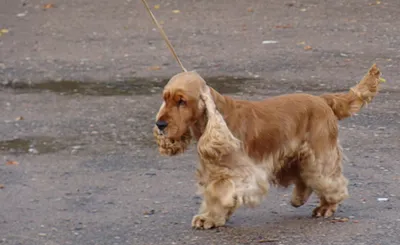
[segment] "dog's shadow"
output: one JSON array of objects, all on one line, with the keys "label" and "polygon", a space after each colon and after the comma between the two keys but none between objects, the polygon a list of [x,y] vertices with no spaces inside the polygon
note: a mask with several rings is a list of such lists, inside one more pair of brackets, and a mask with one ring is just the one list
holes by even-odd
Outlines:
[{"label": "dog's shadow", "polygon": [[347,234],[350,230],[357,233],[359,229],[354,225],[353,220],[345,218],[353,216],[359,217],[359,214],[352,204],[343,205],[339,205],[338,211],[331,218],[314,218],[311,214],[313,209],[318,205],[319,201],[315,195],[311,196],[309,201],[304,206],[297,208],[291,207],[288,198],[290,191],[271,190],[271,195],[278,196],[286,194],[284,198],[270,199],[270,202],[263,203],[260,207],[253,209],[244,207],[237,210],[225,226],[206,231],[196,231],[196,236],[209,238],[215,236],[216,240],[230,244],[279,244],[284,241],[289,242],[299,239],[306,240],[312,237],[315,239],[319,236],[322,240],[324,236],[331,234],[333,229],[339,233]]},{"label": "dog's shadow", "polygon": [[230,244],[279,244],[283,242],[287,242],[296,241],[297,239],[306,240],[312,237],[323,237],[327,234],[331,234],[333,228],[340,233],[345,233],[349,230],[348,226],[353,224],[351,220],[342,222],[337,218],[346,217],[346,213],[339,213],[330,218],[313,218],[310,213],[309,207],[302,210],[296,209],[289,213],[285,211],[281,212],[269,211],[264,212],[256,211],[238,211],[224,226],[208,231],[198,231],[197,235],[202,236],[201,233],[208,233],[208,236],[218,236],[215,238]]}]

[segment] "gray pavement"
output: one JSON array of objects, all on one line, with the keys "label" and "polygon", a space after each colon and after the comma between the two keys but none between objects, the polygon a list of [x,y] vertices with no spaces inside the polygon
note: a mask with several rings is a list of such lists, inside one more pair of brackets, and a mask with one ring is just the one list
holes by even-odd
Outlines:
[{"label": "gray pavement", "polygon": [[[193,231],[190,222],[198,207],[200,199],[196,196],[193,177],[197,158],[193,146],[187,154],[171,158],[159,156],[151,132],[155,115],[161,102],[160,92],[167,79],[180,71],[139,0],[107,0],[31,1],[1,0],[0,5],[0,29],[8,29],[0,37],[0,103],[2,110],[0,124],[0,244],[43,245],[73,244],[77,245],[230,244],[311,244],[394,245],[400,242],[400,139],[399,93],[400,35],[400,2],[396,0],[378,1],[365,0],[247,1],[167,1],[148,1],[152,6],[159,4],[160,8],[154,10],[187,68],[196,70],[216,89],[237,98],[256,100],[279,94],[304,91],[313,94],[346,90],[361,78],[373,62],[377,62],[387,81],[374,101],[357,116],[340,122],[341,140],[349,160],[345,165],[345,174],[350,180],[350,198],[341,205],[335,219],[314,219],[309,216],[316,203],[315,196],[303,207],[296,209],[289,205],[290,189],[273,189],[261,206],[255,209],[240,209],[225,227],[209,231]],[[43,5],[53,3],[53,7],[43,10]],[[9,165],[6,161],[15,161],[19,164]],[[278,43],[262,44],[272,40]]]}]

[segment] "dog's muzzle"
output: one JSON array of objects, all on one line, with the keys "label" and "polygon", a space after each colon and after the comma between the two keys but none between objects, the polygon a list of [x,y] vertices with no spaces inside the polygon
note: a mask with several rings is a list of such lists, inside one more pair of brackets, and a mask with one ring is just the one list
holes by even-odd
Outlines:
[{"label": "dog's muzzle", "polygon": [[165,135],[164,131],[159,129],[159,128],[156,124],[153,129],[153,134],[157,143],[159,151],[162,155],[166,155],[171,156],[179,154],[184,152],[187,148],[190,143],[191,139],[191,135],[189,131],[182,135],[180,139],[178,140],[174,140],[170,139]]}]

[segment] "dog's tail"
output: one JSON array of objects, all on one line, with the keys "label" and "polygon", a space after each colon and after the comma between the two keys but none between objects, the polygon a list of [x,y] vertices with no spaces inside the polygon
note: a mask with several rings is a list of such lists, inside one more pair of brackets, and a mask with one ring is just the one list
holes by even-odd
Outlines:
[{"label": "dog's tail", "polygon": [[355,113],[361,110],[364,105],[372,101],[372,99],[376,96],[379,87],[379,83],[386,81],[380,77],[381,73],[375,63],[369,70],[369,71],[357,85],[353,87],[346,93],[333,93],[320,95],[332,109],[338,120],[340,120],[351,116]]}]

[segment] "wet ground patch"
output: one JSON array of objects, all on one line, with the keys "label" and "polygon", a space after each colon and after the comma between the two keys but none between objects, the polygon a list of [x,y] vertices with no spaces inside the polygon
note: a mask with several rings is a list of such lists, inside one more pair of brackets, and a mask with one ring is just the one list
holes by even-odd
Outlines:
[{"label": "wet ground patch", "polygon": [[35,154],[41,154],[54,153],[62,150],[67,148],[68,146],[64,143],[54,138],[45,136],[37,136],[35,137],[17,138],[13,139],[0,141],[0,153],[23,154],[28,154],[26,153]]},{"label": "wet ground patch", "polygon": [[[46,81],[46,82],[30,84],[26,83],[14,83],[6,84],[1,86],[2,89],[9,89],[16,93],[28,93],[51,92],[57,93],[61,95],[77,95],[100,96],[118,96],[141,95],[148,95],[161,93],[163,88],[168,82],[169,78],[134,78],[124,81],[102,82],[94,82],[88,81],[84,82],[76,81]],[[204,78],[209,85],[221,93],[230,94],[240,93],[244,91],[247,83],[255,79],[251,78],[230,77],[223,76],[219,77],[206,77]]]}]

